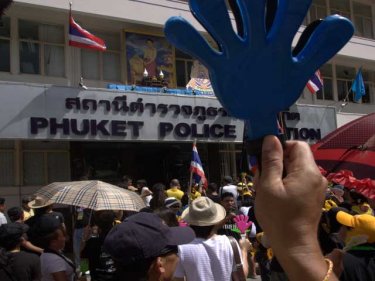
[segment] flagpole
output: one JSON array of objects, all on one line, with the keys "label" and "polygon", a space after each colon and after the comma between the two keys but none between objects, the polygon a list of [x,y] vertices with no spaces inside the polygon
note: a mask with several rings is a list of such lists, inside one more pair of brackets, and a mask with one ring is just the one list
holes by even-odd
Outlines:
[{"label": "flagpole", "polygon": [[[191,192],[192,184],[193,176],[193,172],[194,171],[190,170],[190,176],[188,188],[187,190],[188,200],[189,206],[191,202]],[[194,139],[193,143],[193,147],[196,146],[196,139]],[[190,165],[189,168],[191,165],[190,163]]]}]

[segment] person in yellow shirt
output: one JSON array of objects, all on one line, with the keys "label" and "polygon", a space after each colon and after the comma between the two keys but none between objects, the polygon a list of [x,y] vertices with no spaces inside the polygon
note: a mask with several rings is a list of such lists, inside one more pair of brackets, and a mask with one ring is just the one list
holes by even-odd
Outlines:
[{"label": "person in yellow shirt", "polygon": [[34,211],[28,205],[29,202],[33,200],[32,199],[31,197],[24,197],[22,200],[22,206],[24,218],[24,221],[28,220],[30,217],[34,216]]},{"label": "person in yellow shirt", "polygon": [[166,191],[167,197],[173,197],[181,201],[182,197],[184,194],[184,192],[180,190],[180,184],[178,180],[179,179],[172,179],[170,183],[170,188],[167,190]]},{"label": "person in yellow shirt", "polygon": [[198,184],[194,184],[192,187],[190,196],[190,200],[192,201],[200,197],[201,197],[201,193],[197,190],[199,190],[199,186]]}]

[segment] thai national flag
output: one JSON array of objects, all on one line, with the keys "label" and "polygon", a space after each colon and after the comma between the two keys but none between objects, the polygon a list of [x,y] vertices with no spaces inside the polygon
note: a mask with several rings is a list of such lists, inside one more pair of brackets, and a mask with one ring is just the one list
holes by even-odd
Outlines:
[{"label": "thai national flag", "polygon": [[95,36],[86,30],[81,27],[76,23],[71,15],[70,14],[69,33],[69,45],[74,47],[91,49],[101,51],[105,51],[106,47],[105,42],[101,39]]},{"label": "thai national flag", "polygon": [[312,77],[311,77],[306,86],[311,93],[312,94],[314,94],[323,88],[323,80],[322,78],[319,70],[317,70]]},{"label": "thai national flag", "polygon": [[202,184],[203,188],[207,188],[208,184],[202,165],[197,149],[195,144],[193,144],[192,159],[190,168],[190,172],[192,172],[195,183]]}]

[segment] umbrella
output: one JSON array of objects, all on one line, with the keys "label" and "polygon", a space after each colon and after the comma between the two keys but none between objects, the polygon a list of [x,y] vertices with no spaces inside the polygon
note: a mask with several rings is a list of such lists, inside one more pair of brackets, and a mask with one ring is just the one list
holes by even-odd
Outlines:
[{"label": "umbrella", "polygon": [[360,179],[369,178],[375,179],[375,112],[355,120],[343,126],[332,132],[317,143],[311,147],[316,163],[326,170],[328,174],[334,172],[338,172],[342,170],[348,170],[352,172],[356,178]]},{"label": "umbrella", "polygon": [[326,172],[327,178],[331,181],[341,184],[349,188],[354,188],[359,192],[369,198],[375,199],[375,113],[372,113],[355,120],[339,128],[328,135],[311,147],[315,159],[318,165]]},{"label": "umbrella", "polygon": [[146,206],[141,197],[137,193],[100,181],[74,181],[72,182],[55,182],[43,187],[36,191],[35,195],[43,197],[49,200],[49,202],[57,203],[76,206],[87,208],[94,210],[119,210],[138,211]]}]

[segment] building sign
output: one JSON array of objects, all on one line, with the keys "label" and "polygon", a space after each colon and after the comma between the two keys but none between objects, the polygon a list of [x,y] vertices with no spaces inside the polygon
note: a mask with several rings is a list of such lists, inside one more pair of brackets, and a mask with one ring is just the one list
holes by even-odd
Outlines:
[{"label": "building sign", "polygon": [[154,93],[148,94],[132,92],[116,92],[105,90],[83,90],[75,88],[50,86],[46,87],[36,85],[2,84],[0,88],[1,93],[0,98],[0,138],[63,140],[96,140],[119,141],[190,141],[194,139],[210,142],[242,142],[243,122],[237,119],[230,117],[215,98],[169,95],[171,94]]},{"label": "building sign", "polygon": [[313,144],[337,128],[336,115],[336,111],[335,107],[322,106],[306,105],[296,105],[291,107],[289,111],[283,112],[282,116],[286,126],[285,131],[289,139],[300,140],[306,141]]}]

